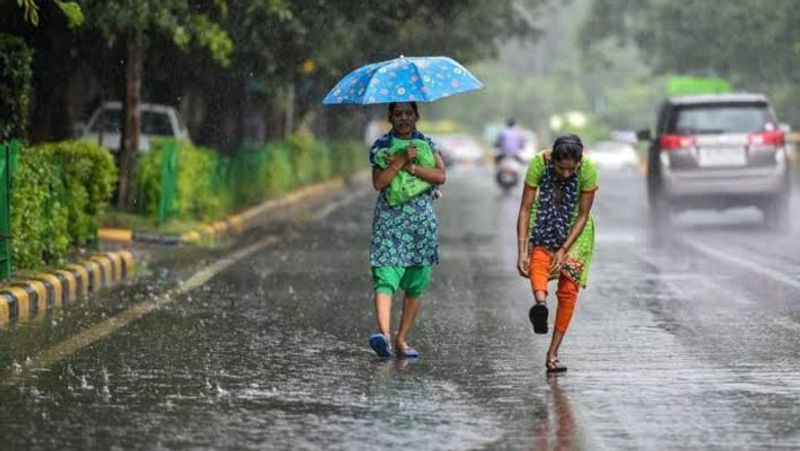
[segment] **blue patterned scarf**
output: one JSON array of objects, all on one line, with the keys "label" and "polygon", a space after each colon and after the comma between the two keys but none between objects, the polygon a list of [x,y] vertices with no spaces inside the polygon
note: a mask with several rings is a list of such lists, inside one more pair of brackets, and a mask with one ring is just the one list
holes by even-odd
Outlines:
[{"label": "blue patterned scarf", "polygon": [[545,172],[539,187],[539,202],[532,241],[534,246],[542,246],[549,249],[558,249],[564,244],[570,229],[572,215],[578,199],[578,179],[577,172],[567,179],[563,179],[556,174],[552,161],[547,161]]}]

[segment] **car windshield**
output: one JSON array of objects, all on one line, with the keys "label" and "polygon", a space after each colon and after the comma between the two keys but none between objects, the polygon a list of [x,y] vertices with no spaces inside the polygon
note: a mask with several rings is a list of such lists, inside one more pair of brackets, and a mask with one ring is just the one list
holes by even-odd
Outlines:
[{"label": "car windshield", "polygon": [[121,111],[116,109],[108,109],[101,112],[91,128],[91,132],[116,133],[121,133],[122,119]]},{"label": "car windshield", "polygon": [[672,116],[672,123],[668,124],[667,132],[685,135],[702,134],[735,133],[748,133],[762,131],[769,128],[772,124],[772,118],[768,106],[762,103],[752,104],[703,105],[683,107],[679,109],[676,115]]},{"label": "car windshield", "polygon": [[[141,122],[142,134],[149,135],[174,136],[173,127],[167,114],[148,111],[142,111],[141,116]],[[91,132],[116,133],[121,133],[122,123],[122,114],[120,109],[108,109],[101,112],[97,119],[91,128]]]},{"label": "car windshield", "polygon": [[142,112],[142,134],[153,135],[174,136],[173,128],[168,115],[163,113],[147,112]]}]

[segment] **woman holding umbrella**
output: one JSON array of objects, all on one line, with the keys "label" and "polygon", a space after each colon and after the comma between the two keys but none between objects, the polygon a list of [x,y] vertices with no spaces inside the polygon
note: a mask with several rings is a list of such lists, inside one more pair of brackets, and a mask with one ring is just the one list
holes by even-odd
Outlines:
[{"label": "woman holding umbrella", "polygon": [[[373,168],[373,186],[380,192],[375,207],[370,255],[373,279],[374,303],[379,331],[370,337],[370,346],[382,359],[396,354],[400,357],[416,357],[420,354],[406,343],[407,337],[430,279],[432,266],[438,263],[438,237],[437,222],[433,206],[437,186],[445,182],[446,174],[442,158],[431,141],[415,128],[419,115],[417,102],[429,102],[483,88],[483,84],[459,63],[449,57],[401,57],[366,65],[351,72],[338,82],[323,100],[323,104],[389,104],[388,112],[392,130],[374,143],[370,150],[370,162]],[[404,290],[403,310],[399,329],[394,339],[394,353],[391,348],[390,319],[392,295],[399,290]],[[430,183],[431,187],[424,186],[408,199],[398,202],[394,186],[411,174],[411,185]],[[395,146],[398,140],[411,140],[399,148]],[[382,152],[390,148],[392,153]]]},{"label": "woman holding umbrella", "polygon": [[[442,157],[435,149],[435,144],[416,129],[416,123],[419,118],[418,107],[415,102],[392,102],[388,108],[388,118],[392,126],[391,131],[377,140],[370,148],[370,162],[373,168],[373,186],[379,192],[374,214],[370,252],[370,263],[372,270],[375,310],[379,331],[370,337],[369,343],[378,356],[384,358],[392,356],[390,326],[392,296],[399,290],[404,290],[403,306],[399,329],[394,341],[394,351],[398,357],[415,358],[420,354],[406,342],[407,337],[416,317],[423,296],[430,281],[432,266],[438,264],[438,240],[437,221],[434,210],[434,188],[396,206],[390,206],[384,191],[402,170],[434,185],[440,185],[446,182],[446,173]],[[376,158],[380,150],[390,148],[395,139],[408,140],[424,140],[434,152],[435,167],[417,166],[414,162],[419,150],[414,144],[408,145],[405,150],[388,157],[386,166],[379,165]]]}]

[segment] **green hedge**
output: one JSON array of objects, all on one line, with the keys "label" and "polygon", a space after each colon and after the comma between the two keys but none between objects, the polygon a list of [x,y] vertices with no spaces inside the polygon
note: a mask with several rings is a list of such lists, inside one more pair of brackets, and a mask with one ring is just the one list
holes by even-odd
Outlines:
[{"label": "green hedge", "polygon": [[[215,151],[196,147],[187,141],[178,141],[178,161],[175,203],[171,212],[174,217],[193,219],[200,219],[221,214],[227,211],[230,202],[227,190],[214,185],[217,172],[225,169]],[[150,150],[140,158],[139,208],[146,216],[158,217],[161,188],[161,170],[162,146],[168,140],[158,139],[153,141]]]},{"label": "green hedge", "polygon": [[106,210],[112,197],[117,175],[112,156],[108,151],[89,141],[64,141],[21,149],[13,176],[11,207],[12,256],[15,269],[37,269],[45,265],[63,263],[71,246],[84,246],[96,239],[96,218]]},{"label": "green hedge", "polygon": [[[242,148],[232,157],[221,157],[212,150],[195,147],[188,142],[180,142],[178,150],[177,206],[173,212],[172,218],[184,220],[211,220],[256,204],[266,199],[279,196],[299,187],[350,173],[366,167],[367,158],[365,149],[359,143],[347,142],[328,144],[313,140],[309,135],[297,135],[288,140],[269,143],[261,147]],[[140,159],[140,211],[150,217],[157,218],[161,191],[161,144],[157,141],[149,152]]]},{"label": "green hedge", "polygon": [[68,222],[68,213],[65,200],[59,195],[64,192],[62,179],[50,153],[40,148],[22,149],[12,179],[11,211],[12,261],[15,269],[36,269],[48,262],[59,263],[67,253],[69,247]]}]

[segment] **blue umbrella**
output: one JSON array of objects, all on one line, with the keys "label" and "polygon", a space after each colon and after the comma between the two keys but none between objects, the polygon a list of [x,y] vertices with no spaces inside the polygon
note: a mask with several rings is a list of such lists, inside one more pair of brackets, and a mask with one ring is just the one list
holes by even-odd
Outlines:
[{"label": "blue umbrella", "polygon": [[360,67],[347,75],[323,98],[323,104],[340,104],[344,103],[367,104],[398,102],[430,102],[456,94],[481,89],[485,86],[473,75],[457,62],[447,57],[402,57]]}]

